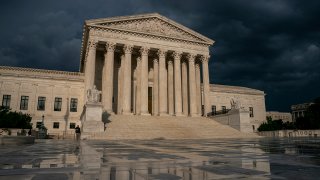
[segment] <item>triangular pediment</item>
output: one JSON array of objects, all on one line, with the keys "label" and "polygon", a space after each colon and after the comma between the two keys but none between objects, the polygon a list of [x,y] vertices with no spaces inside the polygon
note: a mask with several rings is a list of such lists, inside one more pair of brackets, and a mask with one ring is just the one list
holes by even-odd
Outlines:
[{"label": "triangular pediment", "polygon": [[96,26],[101,27],[121,30],[125,31],[129,31],[137,33],[143,33],[151,35],[166,37],[186,40],[191,41],[199,42],[211,45],[214,41],[190,29],[167,18],[156,13],[148,14],[132,16],[125,16],[112,18],[98,19],[85,21],[87,26]]}]

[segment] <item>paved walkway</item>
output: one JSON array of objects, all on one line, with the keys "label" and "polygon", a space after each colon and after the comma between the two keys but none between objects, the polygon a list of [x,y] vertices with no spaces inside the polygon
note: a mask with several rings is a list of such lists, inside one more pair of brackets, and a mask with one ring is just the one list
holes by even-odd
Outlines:
[{"label": "paved walkway", "polygon": [[257,139],[223,139],[201,140],[149,140],[111,141],[91,140],[78,143],[74,141],[52,140],[38,140],[35,145],[15,146],[0,146],[0,180],[22,180],[30,179],[34,180],[43,179],[47,180],[54,179],[62,180],[67,179],[73,180],[80,179],[104,179],[119,180],[162,179],[166,180],[191,179],[195,180],[220,179],[236,179],[240,178],[253,179],[318,179],[320,174],[320,139],[274,139],[261,138]]}]

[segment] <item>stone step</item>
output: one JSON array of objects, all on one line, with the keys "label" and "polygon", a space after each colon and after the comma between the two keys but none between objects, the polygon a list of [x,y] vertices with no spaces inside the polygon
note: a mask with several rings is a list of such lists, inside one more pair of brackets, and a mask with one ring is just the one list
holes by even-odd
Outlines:
[{"label": "stone step", "polygon": [[125,139],[157,139],[161,138],[168,139],[200,139],[225,138],[258,137],[254,134],[242,133],[228,126],[219,123],[211,119],[202,117],[181,117],[167,116],[163,117],[159,116],[139,116],[111,115],[109,119],[111,122],[107,124],[107,128],[105,132],[101,133],[93,133],[86,138],[91,139],[106,139],[110,140]]}]

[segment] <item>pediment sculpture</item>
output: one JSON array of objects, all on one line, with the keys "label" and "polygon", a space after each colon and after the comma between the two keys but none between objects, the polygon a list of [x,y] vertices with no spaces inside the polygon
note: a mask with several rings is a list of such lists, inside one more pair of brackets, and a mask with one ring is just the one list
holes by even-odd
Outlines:
[{"label": "pediment sculpture", "polygon": [[204,41],[200,38],[196,37],[196,36],[185,31],[167,22],[157,18],[147,18],[143,19],[139,19],[123,21],[119,21],[106,23],[102,23],[101,25],[113,28],[129,30],[133,31],[146,33],[159,35],[176,38],[193,40],[196,41]]}]

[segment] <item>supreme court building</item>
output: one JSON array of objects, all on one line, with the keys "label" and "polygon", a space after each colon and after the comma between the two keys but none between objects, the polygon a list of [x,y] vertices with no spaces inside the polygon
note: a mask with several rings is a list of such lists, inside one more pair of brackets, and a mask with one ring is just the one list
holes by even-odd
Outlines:
[{"label": "supreme court building", "polygon": [[157,13],[140,15],[88,20],[84,23],[80,61],[80,72],[71,72],[13,67],[0,66],[0,96],[3,106],[7,106],[14,110],[32,114],[34,128],[45,116],[45,124],[49,131],[57,133],[73,131],[74,125],[81,124],[80,119],[84,105],[88,102],[87,91],[94,89],[101,91],[101,103],[104,111],[112,115],[170,116],[188,116],[193,117],[206,116],[218,111],[230,108],[230,100],[235,99],[241,101],[241,105],[249,110],[252,124],[258,126],[265,118],[265,95],[263,91],[242,87],[209,84],[209,68],[208,64],[210,60],[209,47],[213,45],[214,41]]}]

